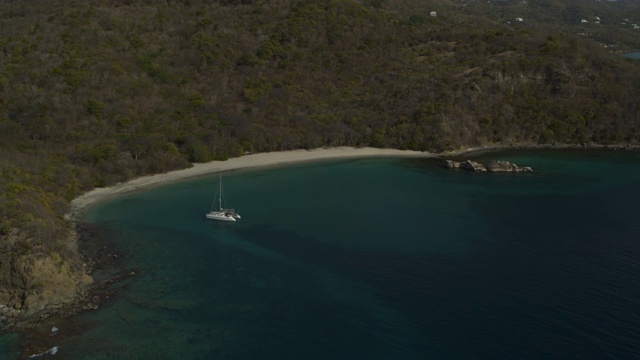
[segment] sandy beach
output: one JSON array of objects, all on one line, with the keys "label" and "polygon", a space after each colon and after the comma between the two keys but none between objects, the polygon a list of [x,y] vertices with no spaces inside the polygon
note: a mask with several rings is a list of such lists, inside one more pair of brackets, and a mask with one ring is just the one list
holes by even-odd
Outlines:
[{"label": "sandy beach", "polygon": [[94,189],[78,197],[71,202],[71,210],[67,217],[74,220],[85,209],[101,201],[135,191],[139,191],[149,187],[213,173],[242,169],[262,167],[332,159],[362,158],[369,157],[458,157],[474,153],[512,149],[601,149],[624,150],[639,150],[640,146],[627,144],[623,145],[608,145],[590,144],[586,145],[570,144],[542,144],[518,143],[464,148],[442,153],[434,153],[408,150],[384,149],[365,147],[360,148],[348,147],[321,148],[309,150],[297,150],[250,154],[224,161],[214,161],[206,163],[196,163],[190,168],[137,178],[124,183],[120,183],[107,187]]},{"label": "sandy beach", "polygon": [[251,154],[229,159],[225,161],[214,161],[206,163],[196,163],[190,168],[137,178],[124,183],[120,183],[107,187],[94,189],[78,197],[71,202],[71,211],[68,216],[75,218],[85,209],[101,201],[135,191],[143,190],[148,187],[213,173],[234,170],[314,161],[330,159],[341,159],[367,157],[434,157],[434,153],[390,149],[339,147],[334,148],[324,148],[309,150],[299,150]]}]

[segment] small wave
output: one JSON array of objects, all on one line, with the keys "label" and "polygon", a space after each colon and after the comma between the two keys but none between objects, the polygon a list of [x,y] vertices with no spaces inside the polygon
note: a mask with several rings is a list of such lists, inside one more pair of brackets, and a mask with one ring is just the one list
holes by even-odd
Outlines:
[{"label": "small wave", "polygon": [[41,356],[49,354],[50,355],[54,355],[58,352],[59,348],[58,346],[55,346],[50,349],[42,353],[38,354],[31,355],[29,358],[31,359],[41,357]]}]

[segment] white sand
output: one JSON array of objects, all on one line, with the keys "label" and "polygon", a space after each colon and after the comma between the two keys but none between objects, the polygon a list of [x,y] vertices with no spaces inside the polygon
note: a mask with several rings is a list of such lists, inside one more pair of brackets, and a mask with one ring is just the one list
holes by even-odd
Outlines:
[{"label": "white sand", "polygon": [[166,173],[142,177],[123,183],[119,183],[109,187],[94,189],[71,201],[72,208],[69,217],[74,218],[83,210],[103,200],[140,190],[153,186],[217,172],[248,168],[261,167],[329,159],[368,157],[434,157],[433,153],[414,151],[406,151],[391,149],[363,148],[338,147],[336,148],[326,148],[310,150],[299,150],[252,154],[230,159],[226,161],[216,161],[195,164],[191,168],[173,171]]}]

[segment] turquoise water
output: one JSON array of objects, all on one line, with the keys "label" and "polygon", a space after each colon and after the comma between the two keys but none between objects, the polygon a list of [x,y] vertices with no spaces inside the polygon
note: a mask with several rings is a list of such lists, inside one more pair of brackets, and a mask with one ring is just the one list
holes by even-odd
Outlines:
[{"label": "turquoise water", "polygon": [[640,230],[640,155],[628,152],[530,151],[476,155],[476,160],[504,159],[535,168],[535,174],[485,174],[443,169],[435,159],[358,159],[233,172],[224,174],[226,201],[240,210],[243,217],[237,224],[222,223],[204,219],[217,188],[217,174],[156,188],[104,203],[88,212],[87,221],[103,229],[119,253],[118,269],[133,269],[136,274],[111,287],[118,294],[97,310],[66,321],[52,321],[42,326],[46,331],[54,324],[60,328],[57,359],[383,359],[640,358]]},{"label": "turquoise water", "polygon": [[18,346],[19,343],[17,334],[7,334],[9,335],[0,336],[0,359],[11,359],[18,358],[20,353]]}]

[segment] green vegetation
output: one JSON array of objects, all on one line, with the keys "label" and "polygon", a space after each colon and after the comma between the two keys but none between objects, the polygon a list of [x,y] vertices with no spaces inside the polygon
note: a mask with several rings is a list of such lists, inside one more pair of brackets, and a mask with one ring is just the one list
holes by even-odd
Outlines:
[{"label": "green vegetation", "polygon": [[59,242],[70,226],[62,219],[70,200],[87,190],[144,175],[187,167],[193,162],[202,162],[256,152],[343,145],[441,151],[466,146],[513,142],[544,143],[639,143],[640,63],[620,58],[610,52],[640,49],[640,30],[633,29],[633,22],[640,23],[640,6],[623,0],[617,2],[538,0],[511,2],[442,1],[432,5],[418,0],[384,1],[323,0],[146,2],[142,1],[15,1],[0,3],[0,238],[7,239],[19,232],[22,242],[3,242],[5,250],[23,254],[41,252],[68,259]]}]

